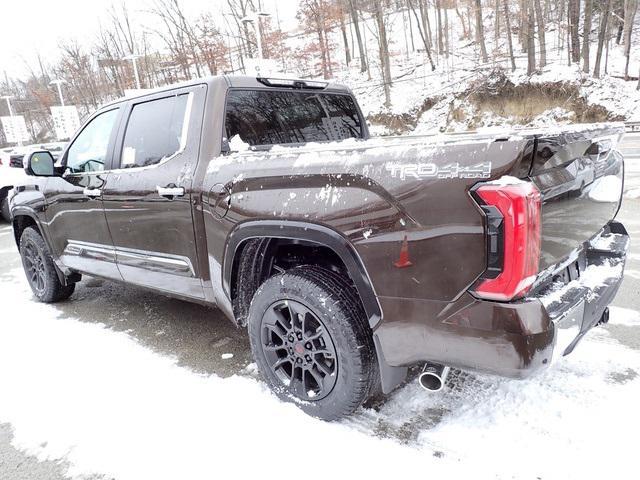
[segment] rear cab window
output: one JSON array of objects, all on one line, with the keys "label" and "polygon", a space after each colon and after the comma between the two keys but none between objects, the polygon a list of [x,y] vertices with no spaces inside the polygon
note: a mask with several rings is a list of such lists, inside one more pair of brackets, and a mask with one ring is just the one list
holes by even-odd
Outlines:
[{"label": "rear cab window", "polygon": [[123,142],[120,168],[131,168],[148,166],[157,164],[184,149],[187,132],[187,106],[190,97],[188,93],[148,101],[134,105],[129,116]]},{"label": "rear cab window", "polygon": [[349,94],[306,91],[256,90],[245,90],[231,89],[227,97],[225,119],[225,136],[230,140],[237,136],[244,142],[252,146],[267,146],[277,144],[296,144],[300,143],[336,141],[352,138],[363,138],[362,121],[354,99]]}]

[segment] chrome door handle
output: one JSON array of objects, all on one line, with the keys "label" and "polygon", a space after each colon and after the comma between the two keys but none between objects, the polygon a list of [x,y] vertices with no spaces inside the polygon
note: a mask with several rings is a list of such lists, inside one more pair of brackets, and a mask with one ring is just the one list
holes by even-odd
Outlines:
[{"label": "chrome door handle", "polygon": [[185,193],[185,188],[181,187],[170,186],[164,187],[157,186],[156,188],[159,195],[165,198],[169,198],[171,199],[175,197],[182,197]]},{"label": "chrome door handle", "polygon": [[83,194],[88,197],[93,197],[91,198],[100,197],[102,194],[102,190],[97,188],[86,188],[83,190]]}]

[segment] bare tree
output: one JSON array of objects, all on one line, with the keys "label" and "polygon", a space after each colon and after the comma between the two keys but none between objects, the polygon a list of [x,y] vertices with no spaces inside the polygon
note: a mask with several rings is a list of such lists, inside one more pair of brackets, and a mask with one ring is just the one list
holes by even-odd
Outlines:
[{"label": "bare tree", "polygon": [[379,52],[385,101],[384,103],[385,107],[389,108],[391,104],[390,92],[391,80],[390,62],[389,55],[387,35],[383,8],[382,5],[382,0],[374,0],[374,16],[376,21]]},{"label": "bare tree", "polygon": [[360,71],[363,72],[367,71],[367,63],[366,50],[363,45],[362,37],[360,28],[359,24],[358,13],[355,4],[356,0],[346,0],[349,11],[354,29],[356,34],[360,59]]},{"label": "bare tree", "polygon": [[465,21],[464,16],[461,12],[459,8],[459,5],[457,0],[455,0],[455,10],[458,17],[461,23],[461,24],[463,31],[463,39],[466,39],[470,37],[470,34]]},{"label": "bare tree", "polygon": [[508,4],[508,0],[502,0],[503,2],[504,15],[506,31],[508,48],[510,58],[511,66],[512,71],[515,71],[516,67],[513,49],[512,35],[510,21],[510,14]]},{"label": "bare tree", "polygon": [[528,17],[526,39],[527,37],[527,57],[528,61],[527,66],[527,74],[532,75],[535,70],[535,14],[534,10],[533,1],[529,0],[528,2],[528,12],[527,19]]},{"label": "bare tree", "polygon": [[496,52],[498,51],[500,35],[501,28],[500,19],[500,0],[495,0],[494,3],[494,51]]},{"label": "bare tree", "polygon": [[625,66],[624,77],[625,75],[625,80],[629,80],[628,70],[629,66],[631,46],[631,40],[635,16],[638,8],[638,0],[625,0],[624,5],[624,25],[623,38],[624,44]]},{"label": "bare tree", "polygon": [[579,62],[580,58],[580,38],[579,31],[580,9],[580,0],[569,0],[568,9],[568,17],[571,46],[571,61],[575,63]]},{"label": "bare tree", "polygon": [[546,65],[546,49],[545,26],[545,22],[543,12],[541,7],[540,0],[532,0],[535,12],[535,16],[537,25],[538,40],[539,46],[539,67],[542,68]]},{"label": "bare tree", "polygon": [[604,4],[602,6],[601,16],[599,28],[598,39],[598,43],[593,76],[596,78],[600,78],[600,69],[602,53],[608,26],[609,17],[611,5],[611,0],[604,0]]},{"label": "bare tree", "polygon": [[441,0],[435,0],[436,14],[437,39],[438,53],[440,54],[444,53],[443,30],[442,22],[441,5]]},{"label": "bare tree", "polygon": [[582,52],[583,64],[583,72],[588,73],[590,70],[590,38],[592,23],[593,0],[585,0],[584,13],[583,38]]},{"label": "bare tree", "polygon": [[344,18],[344,11],[341,2],[337,6],[337,14],[339,21],[344,47],[345,55],[345,62],[348,67],[351,62],[351,54],[349,46],[345,23]]},{"label": "bare tree", "polygon": [[488,63],[488,58],[484,36],[483,18],[481,0],[475,0],[475,7],[476,29],[476,40],[479,44],[483,63]]},{"label": "bare tree", "polygon": [[418,30],[421,38],[423,42],[424,48],[431,66],[432,71],[436,70],[431,53],[431,49],[427,38],[427,34],[426,30],[424,26],[424,17],[421,16],[419,17],[413,2],[413,0],[407,0],[410,8],[413,12],[415,17]]},{"label": "bare tree", "polygon": [[326,22],[328,15],[329,4],[324,0],[302,0],[299,5],[298,13],[298,17],[305,25],[308,31],[313,32],[317,37],[317,42],[318,50],[320,54],[321,68],[323,76],[326,80],[332,76],[331,61],[327,35],[328,28]]}]

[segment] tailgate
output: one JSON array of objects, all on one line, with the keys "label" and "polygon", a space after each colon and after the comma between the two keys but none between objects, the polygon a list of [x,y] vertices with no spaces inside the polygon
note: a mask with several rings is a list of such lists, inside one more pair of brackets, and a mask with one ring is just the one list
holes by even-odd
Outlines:
[{"label": "tailgate", "polygon": [[624,171],[623,158],[616,148],[624,130],[621,126],[612,125],[608,126],[585,126],[554,134],[543,133],[536,137],[536,145],[529,176],[542,194],[542,226],[541,251],[539,269],[542,271],[565,260],[597,234],[615,217],[620,205],[623,186]]}]

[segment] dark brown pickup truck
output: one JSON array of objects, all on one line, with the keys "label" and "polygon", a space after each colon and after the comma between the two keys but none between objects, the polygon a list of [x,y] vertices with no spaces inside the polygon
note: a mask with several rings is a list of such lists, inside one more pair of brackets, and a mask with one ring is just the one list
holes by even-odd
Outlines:
[{"label": "dark brown pickup truck", "polygon": [[428,390],[442,389],[449,366],[519,378],[533,374],[569,352],[591,327],[608,320],[608,307],[621,282],[628,242],[627,231],[614,219],[620,206],[623,183],[623,159],[615,147],[624,130],[618,125],[586,125],[550,130],[519,130],[482,134],[369,138],[365,120],[349,88],[320,82],[241,77],[216,77],[171,87],[104,106],[88,120],[56,163],[45,150],[24,157],[28,181],[14,189],[10,203],[15,234],[29,282],[37,299],[50,303],[68,298],[83,274],[149,287],[161,293],[218,307],[239,326],[247,327],[255,360],[268,385],[281,397],[294,401],[306,412],[328,420],[347,415],[378,391],[388,393],[405,380],[409,366],[425,365],[419,381]]}]

